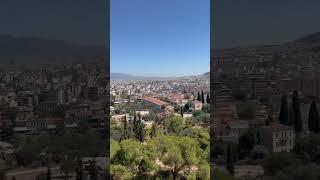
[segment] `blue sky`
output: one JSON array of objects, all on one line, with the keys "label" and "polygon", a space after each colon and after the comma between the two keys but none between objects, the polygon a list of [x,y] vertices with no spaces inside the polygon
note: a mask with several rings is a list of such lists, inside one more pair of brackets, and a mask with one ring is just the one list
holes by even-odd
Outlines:
[{"label": "blue sky", "polygon": [[154,76],[178,76],[204,73],[209,71],[210,57],[210,0],[111,0],[110,44],[111,72],[126,73],[135,75]]}]

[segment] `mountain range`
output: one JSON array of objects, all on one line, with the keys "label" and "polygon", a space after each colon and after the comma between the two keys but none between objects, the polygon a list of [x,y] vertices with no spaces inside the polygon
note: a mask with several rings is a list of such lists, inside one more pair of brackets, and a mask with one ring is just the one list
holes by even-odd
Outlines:
[{"label": "mountain range", "polygon": [[199,75],[190,76],[174,77],[158,77],[154,76],[150,77],[144,76],[137,76],[124,73],[112,73],[111,71],[110,75],[110,79],[113,80],[165,80],[176,79],[180,79],[190,77],[196,77],[194,76],[201,77],[209,77],[210,75],[210,73],[209,72]]},{"label": "mountain range", "polygon": [[316,32],[316,33],[309,34],[305,36],[304,36],[301,38],[296,39],[294,42],[298,43],[309,44],[319,44],[320,42],[320,32]]},{"label": "mountain range", "polygon": [[19,63],[31,64],[48,63],[65,63],[77,61],[77,62],[88,61],[94,61],[103,58],[104,54],[104,49],[102,46],[82,45],[75,44],[59,40],[52,40],[43,38],[17,37],[9,35],[0,35],[0,63],[4,63],[12,61]]},{"label": "mountain range", "polygon": [[[24,64],[37,64],[60,63],[85,62],[104,60],[106,56],[104,46],[85,45],[81,45],[59,40],[52,40],[43,38],[23,37],[18,37],[10,35],[0,35],[0,64],[12,61]],[[252,47],[263,51],[268,50],[276,51],[279,49],[288,49],[294,52],[298,48],[302,49],[306,52],[319,52],[320,48],[320,32],[315,32],[317,33],[308,34],[302,37],[292,41],[275,45],[260,45]],[[117,73],[111,73],[111,79],[165,79],[162,77],[147,77],[135,76],[127,74]],[[234,50],[239,49],[239,51],[249,51],[244,47],[237,47],[233,48],[220,49],[223,50]],[[238,53],[238,50],[233,52]]]}]

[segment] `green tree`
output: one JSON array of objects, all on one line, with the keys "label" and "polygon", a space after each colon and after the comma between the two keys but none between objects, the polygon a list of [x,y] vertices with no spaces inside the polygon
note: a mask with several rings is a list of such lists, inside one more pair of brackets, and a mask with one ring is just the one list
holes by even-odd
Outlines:
[{"label": "green tree", "polygon": [[206,113],[202,111],[200,112],[202,113],[198,114],[192,118],[197,124],[205,125],[209,125],[210,121],[210,114],[208,113]]},{"label": "green tree", "polygon": [[145,138],[145,126],[140,120],[139,126],[138,124],[138,128],[137,135],[136,135],[138,140],[141,142],[144,142]]},{"label": "green tree", "polygon": [[178,133],[181,129],[183,122],[183,118],[179,116],[172,116],[168,118],[164,121],[165,127],[168,133]]},{"label": "green tree", "polygon": [[128,127],[127,116],[125,115],[123,122],[123,139],[128,139]]},{"label": "green tree", "polygon": [[138,120],[136,114],[134,116],[133,122],[133,126],[132,130],[134,135],[136,136],[138,128],[139,121]]},{"label": "green tree", "polygon": [[190,103],[186,103],[184,107],[184,112],[188,112],[190,107],[189,104]]},{"label": "green tree", "polygon": [[123,128],[121,126],[115,125],[111,125],[110,130],[110,138],[118,141],[121,141],[123,136]]},{"label": "green tree", "polygon": [[110,141],[110,159],[114,158],[115,155],[120,148],[120,146],[118,142],[112,139]]},{"label": "green tree", "polygon": [[115,180],[124,180],[132,178],[134,175],[126,166],[117,164],[116,165],[114,164],[110,164],[110,174],[112,179]]},{"label": "green tree", "polygon": [[199,145],[198,145],[197,141],[192,138],[188,137],[170,136],[159,136],[151,140],[149,145],[160,160],[163,164],[171,168],[171,172],[174,180],[178,179],[179,174],[180,172],[198,164],[199,162],[198,154],[200,151]]},{"label": "green tree", "polygon": [[204,163],[202,164],[201,164],[197,172],[197,176],[196,174],[197,179],[210,179],[210,167],[209,163]]},{"label": "green tree", "polygon": [[154,123],[153,123],[150,130],[150,138],[153,138],[157,136],[157,125]]},{"label": "green tree", "polygon": [[145,126],[142,122],[141,116],[142,115],[138,114],[138,119],[135,115],[134,117],[133,124],[133,131],[135,138],[141,142],[143,142],[145,138]]},{"label": "green tree", "polygon": [[144,156],[141,160],[139,164],[139,175],[143,175],[147,173],[149,173],[156,170],[157,169],[155,164],[154,161],[146,156]]},{"label": "green tree", "polygon": [[205,103],[205,99],[203,89],[201,92],[201,99],[203,105]]},{"label": "green tree", "polygon": [[209,105],[210,103],[210,97],[209,92],[207,95],[206,101]]},{"label": "green tree", "polygon": [[288,105],[287,96],[285,95],[283,95],[281,101],[281,107],[279,117],[279,122],[284,125],[290,125],[289,118],[289,114]]},{"label": "green tree", "polygon": [[300,101],[299,97],[298,92],[297,90],[294,90],[292,100],[293,115],[294,128],[295,128],[296,133],[298,133],[302,132],[303,129],[302,128],[303,124],[302,123],[301,113],[300,106]]},{"label": "green tree", "polygon": [[198,92],[197,99],[199,101],[201,101],[201,97],[200,92]]},{"label": "green tree", "polygon": [[202,107],[202,111],[210,114],[210,104],[204,104]]},{"label": "green tree", "polygon": [[181,105],[180,109],[180,113],[181,117],[183,117],[184,111],[183,107]]},{"label": "green tree", "polygon": [[128,135],[128,138],[134,138],[134,133],[135,133],[133,129],[134,127],[134,122],[133,124],[134,120],[133,122],[132,118],[129,118],[127,131]]},{"label": "green tree", "polygon": [[131,172],[138,172],[138,167],[140,163],[142,157],[145,152],[143,152],[143,147],[140,143],[135,140],[131,139],[128,139],[121,142],[119,143],[120,147],[118,151],[116,151],[116,153],[111,160],[111,164],[117,165],[121,165],[126,167]]},{"label": "green tree", "polygon": [[308,126],[310,131],[315,133],[319,133],[320,129],[320,120],[318,110],[316,104],[317,103],[313,100],[310,107],[308,121]]}]

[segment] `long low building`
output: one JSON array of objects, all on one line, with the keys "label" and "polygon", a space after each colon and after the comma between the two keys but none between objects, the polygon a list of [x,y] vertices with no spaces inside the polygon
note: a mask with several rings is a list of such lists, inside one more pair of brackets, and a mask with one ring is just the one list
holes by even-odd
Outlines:
[{"label": "long low building", "polygon": [[155,98],[151,97],[143,97],[141,100],[145,103],[150,105],[156,109],[158,110],[162,110],[163,108],[164,107],[170,103],[165,102]]}]

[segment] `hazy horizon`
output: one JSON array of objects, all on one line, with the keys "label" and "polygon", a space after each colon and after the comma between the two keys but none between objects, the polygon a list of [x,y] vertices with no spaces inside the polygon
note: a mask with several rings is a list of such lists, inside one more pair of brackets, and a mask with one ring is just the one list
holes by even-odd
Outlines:
[{"label": "hazy horizon", "polygon": [[178,77],[193,76],[203,75],[204,74],[210,72],[210,70],[207,71],[202,73],[190,74],[178,74],[174,75],[160,74],[156,75],[158,74],[135,74],[120,72],[112,72],[112,71],[109,73],[114,74],[120,74],[133,76],[138,77],[158,77],[162,78],[163,76],[163,78],[168,77]]}]

